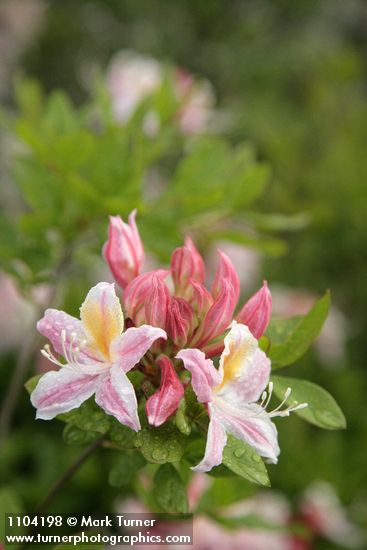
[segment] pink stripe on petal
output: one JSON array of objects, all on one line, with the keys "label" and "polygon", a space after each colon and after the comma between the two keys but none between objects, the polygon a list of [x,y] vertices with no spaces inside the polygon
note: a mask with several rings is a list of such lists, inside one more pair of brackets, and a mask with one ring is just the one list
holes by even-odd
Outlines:
[{"label": "pink stripe on petal", "polygon": [[81,321],[70,315],[62,311],[54,309],[47,309],[44,314],[44,317],[37,322],[37,330],[50,341],[54,349],[58,354],[63,355],[63,348],[61,334],[63,330],[65,330],[67,339],[67,346],[70,342],[70,335],[75,332],[76,336],[76,340],[79,342],[86,339],[86,336]]},{"label": "pink stripe on petal", "polygon": [[36,418],[47,420],[51,419],[59,414],[67,412],[78,407],[94,393],[98,384],[99,376],[91,376],[83,374],[68,367],[62,367],[60,370],[47,372],[39,381],[35,389],[31,395],[31,403],[37,410]]},{"label": "pink stripe on petal", "polygon": [[97,404],[109,415],[114,416],[118,421],[136,431],[140,431],[140,423],[137,412],[137,402],[134,388],[121,367],[117,365],[113,365],[108,376],[101,377],[96,393],[95,399]]},{"label": "pink stripe on petal", "polygon": [[198,472],[205,472],[209,471],[214,467],[221,464],[223,451],[227,441],[227,434],[219,418],[216,414],[214,409],[209,405],[210,422],[209,424],[205,454],[203,460],[196,466],[192,468],[193,471]]},{"label": "pink stripe on petal", "polygon": [[199,402],[205,403],[210,402],[213,398],[212,388],[221,383],[221,376],[210,359],[206,359],[204,353],[197,349],[184,349],[179,352],[176,357],[182,360],[186,369],[191,373],[191,383]]},{"label": "pink stripe on petal", "polygon": [[245,441],[257,451],[262,456],[269,459],[273,463],[277,463],[278,457],[280,452],[276,427],[265,410],[258,405],[254,404],[239,407],[222,398],[217,397],[213,406],[218,417],[221,421],[227,432],[231,433],[236,437]]},{"label": "pink stripe on petal", "polygon": [[126,330],[122,335],[117,337],[112,343],[110,350],[110,352],[113,363],[117,364],[122,368],[124,372],[127,372],[135,366],[158,338],[166,339],[166,335],[165,331],[159,328],[147,325],[143,325],[139,327],[132,327]]}]

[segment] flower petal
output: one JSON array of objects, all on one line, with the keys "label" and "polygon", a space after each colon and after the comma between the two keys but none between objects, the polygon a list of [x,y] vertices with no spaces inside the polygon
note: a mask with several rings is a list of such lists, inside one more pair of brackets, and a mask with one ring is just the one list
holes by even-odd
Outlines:
[{"label": "flower petal", "polygon": [[239,407],[235,404],[230,403],[224,398],[216,397],[212,405],[215,410],[215,414],[220,420],[226,431],[243,440],[251,446],[262,456],[269,459],[273,463],[277,463],[277,458],[280,452],[277,436],[277,431],[275,426],[267,412],[259,405],[255,404],[246,405]]},{"label": "flower petal", "polygon": [[112,360],[114,364],[118,364],[122,368],[124,372],[127,372],[135,366],[150,348],[154,341],[160,338],[166,339],[166,334],[164,330],[156,327],[152,327],[148,325],[143,325],[139,327],[132,327],[126,330],[123,334],[119,336],[112,342],[110,351]]},{"label": "flower petal", "polygon": [[223,280],[221,290],[213,304],[208,311],[201,325],[192,340],[192,344],[201,349],[206,344],[220,335],[227,329],[231,322],[236,304],[236,298],[235,291],[232,285],[228,280]]},{"label": "flower petal", "polygon": [[136,431],[140,431],[140,423],[137,411],[137,401],[134,388],[122,368],[118,365],[113,365],[110,370],[110,374],[101,378],[97,389],[95,398],[96,402],[106,413],[115,417],[118,421]]},{"label": "flower petal", "polygon": [[116,295],[114,284],[102,282],[91,289],[80,309],[81,321],[86,332],[95,343],[97,347],[104,356],[108,359],[110,345],[113,339],[123,332],[124,321],[120,302]]},{"label": "flower petal", "polygon": [[90,397],[91,397],[97,388],[99,376],[92,376],[86,375],[66,366],[57,371],[51,371],[42,376],[31,396],[31,403],[37,410],[36,418],[47,420],[51,419],[59,414],[67,412],[78,407]]},{"label": "flower petal", "polygon": [[186,237],[184,246],[174,249],[171,260],[171,273],[175,288],[175,297],[189,298],[187,294],[191,294],[191,289],[189,288],[191,279],[198,281],[199,283],[203,283],[205,279],[205,268],[203,260],[190,237]]},{"label": "flower petal", "polygon": [[79,364],[83,366],[85,365],[92,364],[98,369],[103,361],[103,357],[99,352],[95,345],[89,342],[81,321],[70,315],[62,311],[54,309],[47,309],[42,319],[38,321],[37,326],[38,331],[50,341],[55,351],[59,354],[64,356],[67,362],[70,362],[70,356],[75,355]]},{"label": "flower petal", "polygon": [[221,376],[210,359],[206,359],[204,353],[197,349],[183,349],[175,356],[179,359],[183,360],[185,368],[192,374],[191,383],[199,402],[205,403],[210,402],[213,398],[212,388],[221,383]]},{"label": "flower petal", "polygon": [[196,472],[205,472],[209,471],[214,467],[221,464],[223,451],[227,441],[227,437],[225,429],[220,420],[215,413],[215,409],[211,408],[211,404],[209,404],[209,409],[210,421],[208,430],[205,454],[203,460],[196,466],[192,470]]},{"label": "flower petal", "polygon": [[235,302],[237,303],[240,293],[240,283],[238,275],[230,259],[225,253],[218,249],[219,259],[219,264],[216,272],[215,277],[212,288],[211,293],[214,299],[216,299],[220,293],[222,289],[223,281],[226,280],[230,282],[234,290]]},{"label": "flower petal", "polygon": [[269,382],[270,368],[270,361],[267,357],[264,352],[259,349],[257,340],[253,337],[248,327],[234,321],[230,331],[227,335],[224,340],[225,347],[220,360],[219,370],[223,376],[222,382],[220,387],[215,389],[218,395],[225,397],[232,403],[234,399],[238,404],[257,401]]},{"label": "flower petal", "polygon": [[172,363],[169,358],[165,356],[161,356],[156,362],[161,370],[161,380],[159,389],[147,400],[146,407],[147,415],[149,423],[157,427],[163,424],[177,409],[184,394],[184,390],[182,384],[179,379]]}]

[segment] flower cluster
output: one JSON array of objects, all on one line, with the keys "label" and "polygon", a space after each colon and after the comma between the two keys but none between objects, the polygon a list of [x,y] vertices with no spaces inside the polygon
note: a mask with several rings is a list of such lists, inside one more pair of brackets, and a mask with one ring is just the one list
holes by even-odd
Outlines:
[{"label": "flower cluster", "polygon": [[[204,404],[210,420],[205,455],[195,471],[207,471],[221,463],[223,450],[229,433],[247,442],[262,456],[275,463],[279,454],[276,428],[271,419],[276,416],[287,416],[292,411],[307,405],[295,403],[286,409],[281,408],[291,393],[289,388],[282,404],[270,412],[266,411],[273,393],[270,378],[270,360],[259,347],[258,340],[266,330],[271,312],[271,295],[266,283],[235,313],[240,291],[238,276],[228,256],[219,250],[219,263],[211,290],[204,285],[206,277],[204,261],[190,238],[186,238],[184,246],[177,248],[172,255],[170,268],[141,273],[144,259],[144,249],[135,221],[135,210],[126,224],[119,216],[110,217],[109,236],[103,250],[104,256],[117,283],[122,289],[122,308],[113,284],[101,282],[90,290],[80,310],[80,320],[58,310],[48,309],[37,325],[38,330],[49,339],[56,354],[63,356],[66,363],[61,362],[47,345],[41,353],[61,369],[43,375],[31,396],[38,418],[49,419],[75,408],[94,394],[96,402],[105,412],[136,431],[140,429],[135,390],[126,374],[134,367],[143,372],[157,390],[146,401],[147,419],[152,426],[161,426],[175,412],[184,396],[184,386],[188,379],[180,375],[187,371],[191,373],[191,384],[199,402]],[[215,367],[211,358],[220,355],[219,368]]]}]

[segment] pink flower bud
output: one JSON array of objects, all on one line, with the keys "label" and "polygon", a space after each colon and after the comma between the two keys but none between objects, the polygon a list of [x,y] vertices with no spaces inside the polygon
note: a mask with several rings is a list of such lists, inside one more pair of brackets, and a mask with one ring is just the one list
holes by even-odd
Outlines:
[{"label": "pink flower bud", "polygon": [[212,296],[205,286],[198,282],[191,279],[190,284],[192,288],[192,296],[190,300],[190,304],[194,310],[199,320],[203,319],[210,308],[213,304],[214,301]]},{"label": "pink flower bud", "polygon": [[142,242],[135,222],[136,210],[133,210],[128,218],[128,223],[123,222],[120,216],[110,216],[109,233],[108,239],[103,248],[103,254],[108,264],[114,278],[121,288],[125,288],[129,282],[139,275],[141,266],[144,259],[144,251]]},{"label": "pink flower bud", "polygon": [[194,313],[190,305],[183,298],[171,298],[168,311],[167,318],[166,328],[168,336],[171,338],[176,348],[181,349],[185,345],[192,330],[192,325]]},{"label": "pink flower bud", "polygon": [[247,325],[254,337],[258,339],[263,335],[268,325],[270,318],[272,306],[272,297],[266,281],[264,280],[262,288],[255,293],[245,304],[237,315],[236,320],[240,323]]},{"label": "pink flower bud", "polygon": [[145,305],[147,301],[149,293],[152,291],[152,279],[157,278],[163,282],[170,272],[167,270],[154,270],[140,275],[130,282],[124,291],[123,296],[123,303],[127,316],[132,319],[137,326],[144,323],[146,321],[145,316]]},{"label": "pink flower bud", "polygon": [[222,288],[220,293],[209,310],[205,318],[193,340],[190,344],[190,346],[194,346],[200,349],[204,345],[223,333],[229,326],[233,318],[233,313],[237,302],[236,297],[236,293],[232,285],[229,281],[225,280],[222,283]]},{"label": "pink flower bud", "polygon": [[217,269],[211,293],[214,299],[220,294],[224,279],[231,283],[234,290],[236,301],[237,302],[239,297],[240,291],[240,284],[238,275],[230,259],[225,253],[218,249],[219,257],[220,255],[219,265]]},{"label": "pink flower bud", "polygon": [[150,424],[157,427],[161,425],[176,411],[181,400],[184,394],[184,390],[172,363],[169,358],[163,355],[156,361],[161,370],[161,380],[159,389],[147,400],[146,409],[148,420]]},{"label": "pink flower bud", "polygon": [[203,260],[190,238],[186,236],[185,245],[174,250],[171,260],[171,272],[175,287],[175,296],[186,297],[185,293],[189,285],[191,278],[201,283],[203,283],[205,279],[205,268]]},{"label": "pink flower bud", "polygon": [[167,313],[170,301],[170,297],[168,289],[165,283],[157,276],[153,274],[149,279],[149,287],[145,294],[144,313],[145,311],[145,322],[154,327],[165,328],[166,324]]}]

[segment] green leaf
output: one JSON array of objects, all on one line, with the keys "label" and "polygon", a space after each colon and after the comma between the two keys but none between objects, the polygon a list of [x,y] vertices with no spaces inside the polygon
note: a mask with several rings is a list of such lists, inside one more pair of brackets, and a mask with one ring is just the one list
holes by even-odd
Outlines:
[{"label": "green leaf", "polygon": [[288,248],[286,242],[277,238],[267,237],[258,234],[250,235],[240,228],[236,229],[227,229],[217,232],[211,231],[210,235],[211,239],[221,239],[245,245],[247,247],[253,248],[271,256],[277,257],[285,254]]},{"label": "green leaf", "polygon": [[138,471],[141,468],[147,463],[141,454],[135,451],[136,452],[126,452],[120,456],[118,461],[111,469],[109,473],[109,484],[114,487],[122,487],[128,485],[131,481],[134,476]]},{"label": "green leaf", "polygon": [[85,431],[71,424],[67,424],[63,431],[63,438],[65,442],[70,445],[80,445],[93,442],[101,436],[100,432],[92,431]]},{"label": "green leaf", "polygon": [[29,379],[24,385],[25,388],[29,394],[31,394],[37,386],[38,382],[43,375],[41,374],[37,374]]},{"label": "green leaf", "polygon": [[188,513],[188,504],[186,492],[182,479],[176,469],[170,464],[165,464],[160,466],[155,475],[154,480],[153,495],[156,502],[163,512],[172,513]]},{"label": "green leaf", "polygon": [[191,424],[189,419],[187,415],[187,405],[186,400],[187,399],[183,398],[180,403],[175,416],[175,424],[179,431],[185,435],[189,435],[191,432]]},{"label": "green leaf", "polygon": [[299,316],[286,319],[272,321],[267,329],[266,334],[271,343],[268,355],[272,362],[272,368],[274,369],[286,366],[293,363],[303,355],[312,343],[318,336],[327,317],[330,305],[330,293],[326,292],[324,296],[319,300],[315,304],[305,316]]},{"label": "green leaf", "polygon": [[134,448],[134,443],[136,436],[136,432],[130,428],[121,424],[115,418],[111,417],[110,422],[110,429],[108,434],[112,442],[118,447],[123,449],[130,448]]},{"label": "green leaf", "polygon": [[227,442],[223,452],[223,464],[228,468],[238,475],[256,484],[266,486],[270,486],[270,482],[266,468],[261,458],[251,446],[229,434]]},{"label": "green leaf", "polygon": [[176,429],[168,425],[157,428],[147,428],[139,432],[138,433],[135,440],[135,445],[144,456],[148,462],[162,464],[169,462],[178,462],[181,458],[183,454],[185,446],[185,437]]},{"label": "green leaf", "polygon": [[56,418],[77,427],[82,430],[92,432],[97,432],[100,434],[104,434],[110,429],[110,418],[103,410],[98,407],[93,398],[92,398],[85,402],[78,408],[64,414],[58,415]]},{"label": "green leaf", "polygon": [[346,426],[346,421],[343,413],[333,397],[325,390],[321,387],[311,382],[299,379],[280,376],[273,376],[272,380],[274,384],[274,393],[279,399],[283,399],[284,394],[288,386],[293,390],[286,404],[291,405],[295,400],[299,403],[307,402],[309,406],[294,413],[311,423],[319,427],[332,430],[339,429],[344,429]]}]

